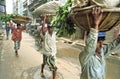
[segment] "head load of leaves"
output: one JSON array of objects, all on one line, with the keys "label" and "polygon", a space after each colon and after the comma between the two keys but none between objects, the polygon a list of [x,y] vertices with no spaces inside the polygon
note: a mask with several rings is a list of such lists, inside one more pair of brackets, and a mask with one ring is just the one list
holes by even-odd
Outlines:
[{"label": "head load of leaves", "polygon": [[56,15],[53,19],[51,23],[51,24],[57,28],[58,28],[58,33],[57,34],[61,36],[65,36],[67,33],[67,35],[71,35],[75,32],[74,25],[71,20],[72,19],[68,18],[68,14],[70,13],[70,9],[69,9],[72,5],[72,1],[71,0],[67,0],[67,3],[66,1],[65,5],[59,7],[56,12]]}]

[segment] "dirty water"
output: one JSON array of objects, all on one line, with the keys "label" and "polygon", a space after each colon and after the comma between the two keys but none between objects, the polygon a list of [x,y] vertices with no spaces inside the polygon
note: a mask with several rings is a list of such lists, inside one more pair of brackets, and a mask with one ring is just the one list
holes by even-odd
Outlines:
[{"label": "dirty water", "polygon": [[[52,79],[52,71],[51,73],[47,67],[44,69],[44,71],[45,78],[42,78],[40,75],[40,66],[36,66],[38,67],[33,67],[26,70],[22,72],[21,77],[21,79]],[[56,79],[64,79],[62,74],[58,71],[57,74]]]}]

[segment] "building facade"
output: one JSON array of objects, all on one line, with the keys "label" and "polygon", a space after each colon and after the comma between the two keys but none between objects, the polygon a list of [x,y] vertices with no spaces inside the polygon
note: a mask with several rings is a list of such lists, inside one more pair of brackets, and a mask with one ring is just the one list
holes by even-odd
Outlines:
[{"label": "building facade", "polygon": [[[6,1],[4,0],[0,0],[0,16],[7,14],[6,13]],[[0,30],[2,27],[2,21],[0,19]]]},{"label": "building facade", "polygon": [[13,14],[18,14],[18,0],[13,0]]},{"label": "building facade", "polygon": [[4,15],[6,12],[6,3],[5,5],[6,1],[4,0],[0,0],[0,15]]},{"label": "building facade", "polygon": [[18,14],[23,15],[23,0],[13,0],[13,14]]},{"label": "building facade", "polygon": [[18,0],[18,14],[23,15],[23,0]]}]

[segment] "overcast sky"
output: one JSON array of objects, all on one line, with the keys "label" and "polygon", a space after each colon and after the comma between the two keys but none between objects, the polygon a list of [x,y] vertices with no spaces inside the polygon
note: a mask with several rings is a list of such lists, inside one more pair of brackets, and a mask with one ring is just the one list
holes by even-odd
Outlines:
[{"label": "overcast sky", "polygon": [[13,0],[6,0],[6,8],[7,14],[11,14],[13,12],[12,7],[13,4],[12,3]]}]

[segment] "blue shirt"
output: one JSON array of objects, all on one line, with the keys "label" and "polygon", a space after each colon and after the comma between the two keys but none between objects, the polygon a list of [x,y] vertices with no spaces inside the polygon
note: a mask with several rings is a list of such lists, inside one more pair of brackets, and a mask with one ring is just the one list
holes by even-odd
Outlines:
[{"label": "blue shirt", "polygon": [[92,28],[91,28],[90,32],[88,36],[88,39],[87,39],[85,48],[83,52],[81,52],[79,58],[82,69],[81,78],[79,79],[105,79],[105,57],[110,54],[110,51],[114,49],[118,46],[120,46],[119,43],[120,45],[120,36],[117,37],[119,38],[117,38],[112,42],[107,45],[106,45],[102,48],[100,52],[101,54],[101,58],[98,57],[95,53],[97,43],[98,35],[98,30],[96,30]]}]

